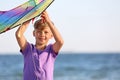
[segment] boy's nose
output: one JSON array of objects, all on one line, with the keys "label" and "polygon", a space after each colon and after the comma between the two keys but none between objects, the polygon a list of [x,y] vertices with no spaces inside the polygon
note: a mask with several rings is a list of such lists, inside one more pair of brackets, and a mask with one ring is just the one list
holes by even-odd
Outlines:
[{"label": "boy's nose", "polygon": [[42,36],[46,34],[42,31],[41,34]]}]

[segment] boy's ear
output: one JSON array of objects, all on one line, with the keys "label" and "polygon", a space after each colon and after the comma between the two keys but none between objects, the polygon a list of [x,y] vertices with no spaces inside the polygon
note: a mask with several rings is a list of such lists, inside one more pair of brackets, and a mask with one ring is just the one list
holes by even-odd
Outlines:
[{"label": "boy's ear", "polygon": [[35,36],[35,29],[33,32],[33,36]]},{"label": "boy's ear", "polygon": [[50,38],[53,38],[53,34],[52,33]]}]

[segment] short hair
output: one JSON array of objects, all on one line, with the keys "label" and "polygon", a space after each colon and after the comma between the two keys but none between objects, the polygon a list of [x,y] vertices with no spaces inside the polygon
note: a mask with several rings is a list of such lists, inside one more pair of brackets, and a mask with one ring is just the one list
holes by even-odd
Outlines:
[{"label": "short hair", "polygon": [[[48,24],[47,23],[42,20],[44,19],[41,19],[37,20],[34,24],[34,29],[37,29],[42,26],[48,26]],[[53,25],[55,24],[51,21]]]},{"label": "short hair", "polygon": [[48,26],[48,24],[41,19],[37,20],[34,24],[34,29],[38,29],[40,27],[44,26]]}]

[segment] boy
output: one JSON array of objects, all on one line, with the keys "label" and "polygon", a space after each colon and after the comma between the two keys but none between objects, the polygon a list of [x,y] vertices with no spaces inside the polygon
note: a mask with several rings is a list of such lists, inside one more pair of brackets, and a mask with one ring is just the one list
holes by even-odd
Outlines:
[{"label": "boy", "polygon": [[[63,40],[60,34],[54,25],[51,21],[46,11],[44,11],[41,15],[41,19],[35,22],[34,27],[34,29],[33,34],[36,40],[35,45],[29,43],[24,36],[24,33],[29,24],[30,21],[25,22],[21,27],[20,26],[16,32],[16,38],[21,50],[20,50],[24,57],[24,80],[53,80],[54,63],[55,60],[57,55],[63,44]],[[47,45],[48,42],[53,36],[55,40],[55,43]]]}]

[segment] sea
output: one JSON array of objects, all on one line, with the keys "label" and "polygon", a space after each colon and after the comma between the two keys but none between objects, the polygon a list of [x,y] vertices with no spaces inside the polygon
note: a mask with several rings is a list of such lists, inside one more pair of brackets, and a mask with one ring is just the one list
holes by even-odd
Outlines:
[{"label": "sea", "polygon": [[[54,80],[120,80],[120,53],[83,53],[65,52],[61,52],[57,57],[55,64],[54,75]],[[16,54],[18,53],[14,54],[7,55],[9,54],[1,55],[0,56],[0,80],[22,80],[23,78],[23,57],[20,53]]]}]

